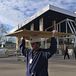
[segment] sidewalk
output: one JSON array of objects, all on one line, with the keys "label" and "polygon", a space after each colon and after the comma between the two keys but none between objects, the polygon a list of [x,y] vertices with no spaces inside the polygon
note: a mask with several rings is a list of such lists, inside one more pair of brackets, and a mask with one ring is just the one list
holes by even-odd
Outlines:
[{"label": "sidewalk", "polygon": [[[76,60],[72,59],[68,60],[69,59],[64,60],[63,57],[64,56],[54,56],[50,59],[49,60],[49,76],[76,76]],[[9,58],[0,58],[0,76],[25,76],[25,63],[21,61],[17,61],[17,58],[15,57],[11,57]]]}]

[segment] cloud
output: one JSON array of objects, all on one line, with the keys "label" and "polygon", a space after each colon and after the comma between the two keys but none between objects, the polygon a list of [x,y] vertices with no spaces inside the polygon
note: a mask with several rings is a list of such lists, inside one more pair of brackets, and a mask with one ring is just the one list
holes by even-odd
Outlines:
[{"label": "cloud", "polygon": [[2,22],[7,24],[7,23],[11,25],[16,26],[19,24],[20,24],[26,20],[27,18],[31,16],[40,9],[49,4],[51,4],[55,6],[69,10],[74,11],[76,10],[76,0],[0,0],[0,19]]},{"label": "cloud", "polygon": [[12,23],[16,25],[24,19],[23,13],[13,9],[10,7],[2,5],[1,7],[0,5],[0,11],[1,19],[3,17],[4,19],[4,17],[8,19],[8,21],[14,22]]},{"label": "cloud", "polygon": [[58,7],[63,8],[69,10],[71,9],[71,11],[75,11],[76,9],[76,0],[65,0],[67,1],[63,0],[49,0],[51,3],[52,4]]},{"label": "cloud", "polygon": [[0,15],[0,23],[4,23],[9,24],[12,26],[14,26],[14,23],[10,20],[7,19],[7,18]]},{"label": "cloud", "polygon": [[[37,1],[29,0],[30,1],[26,0],[3,0],[5,1],[0,1],[0,13],[1,11],[0,15],[2,16],[1,19],[3,17],[4,19],[4,17],[8,19],[7,21],[10,21],[15,25],[22,23],[26,18],[31,16],[33,14],[44,5],[42,5],[43,0],[42,1],[38,1],[38,0]],[[46,0],[44,2],[44,4],[47,4],[48,1]],[[6,22],[5,20],[4,22]],[[39,3],[36,3],[37,2]]]}]

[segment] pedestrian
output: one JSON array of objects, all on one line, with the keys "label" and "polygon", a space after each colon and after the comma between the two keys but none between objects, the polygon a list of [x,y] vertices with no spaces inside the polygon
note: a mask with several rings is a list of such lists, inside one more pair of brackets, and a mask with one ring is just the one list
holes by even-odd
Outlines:
[{"label": "pedestrian", "polygon": [[55,37],[52,37],[51,40],[50,44],[51,44],[50,48],[46,49],[44,49],[40,48],[40,40],[42,39],[37,38],[33,38],[31,41],[31,43],[32,49],[31,49],[27,51],[26,50],[26,54],[23,52],[22,52],[25,57],[26,57],[26,76],[48,76],[48,60],[51,56],[52,57],[53,54],[56,53],[57,49],[57,42]]},{"label": "pedestrian", "polygon": [[76,45],[74,48],[74,52],[75,58],[76,60]]},{"label": "pedestrian", "polygon": [[21,41],[20,48],[22,53],[25,55],[25,50],[24,52],[25,48],[25,37],[23,37]]},{"label": "pedestrian", "polygon": [[69,60],[70,58],[68,51],[68,46],[66,46],[64,52],[64,60],[66,57],[67,56]]}]

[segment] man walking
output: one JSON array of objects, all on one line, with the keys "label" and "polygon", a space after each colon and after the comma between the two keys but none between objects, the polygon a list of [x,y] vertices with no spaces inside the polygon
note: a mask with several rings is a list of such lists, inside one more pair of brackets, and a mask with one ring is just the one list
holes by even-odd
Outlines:
[{"label": "man walking", "polygon": [[68,47],[67,45],[65,51],[64,56],[64,60],[67,55],[68,59],[70,59],[70,57],[68,53]]},{"label": "man walking", "polygon": [[76,45],[74,48],[74,52],[75,58],[76,60]]}]

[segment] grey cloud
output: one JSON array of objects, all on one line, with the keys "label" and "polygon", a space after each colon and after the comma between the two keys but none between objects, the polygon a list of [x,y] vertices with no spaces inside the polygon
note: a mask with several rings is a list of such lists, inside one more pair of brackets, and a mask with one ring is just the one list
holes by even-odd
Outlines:
[{"label": "grey cloud", "polygon": [[[4,9],[11,8],[7,10],[9,11],[10,10],[13,12],[9,12],[8,11],[8,15],[10,13],[11,15],[10,19],[12,20],[12,17],[14,20],[15,18],[14,23],[16,19],[17,20],[20,21],[18,20],[23,20],[23,22],[25,18],[26,20],[26,18],[31,16],[40,9],[44,7],[49,4],[51,4],[58,7],[73,11],[76,10],[76,0],[0,0],[0,6],[2,6],[1,10],[2,9],[6,8]],[[14,18],[13,17],[12,15],[16,14],[15,15],[17,14],[18,15]],[[4,13],[5,12],[1,11],[0,12]],[[7,12],[6,13],[7,15]],[[9,21],[9,18],[8,19]]]}]

